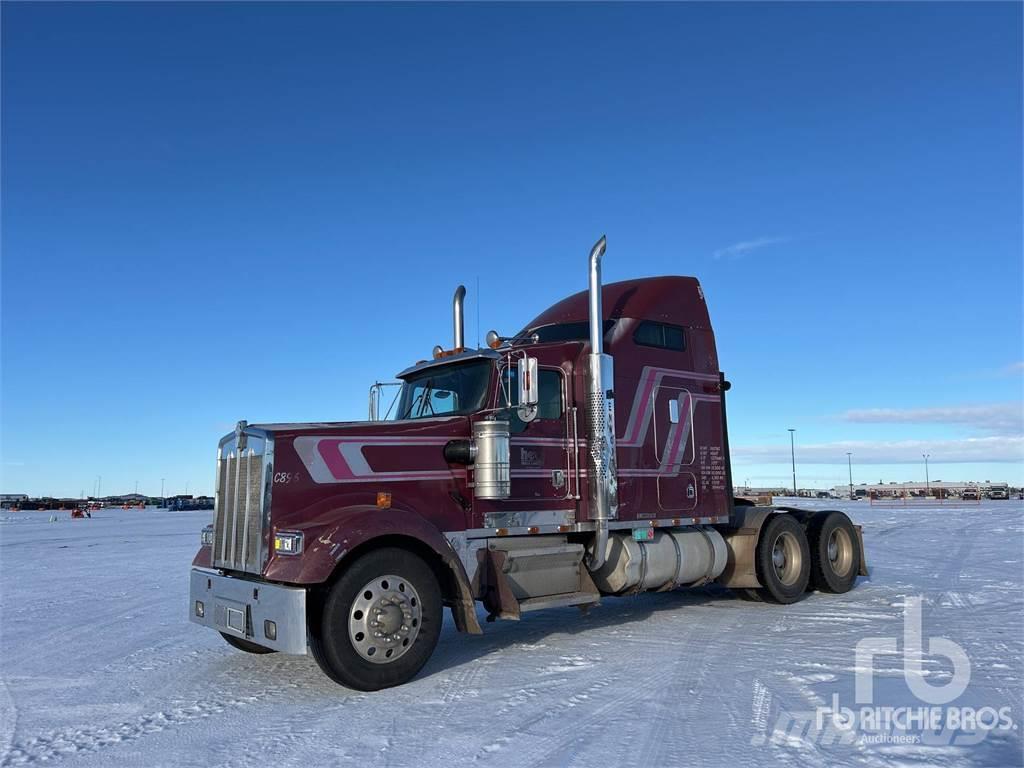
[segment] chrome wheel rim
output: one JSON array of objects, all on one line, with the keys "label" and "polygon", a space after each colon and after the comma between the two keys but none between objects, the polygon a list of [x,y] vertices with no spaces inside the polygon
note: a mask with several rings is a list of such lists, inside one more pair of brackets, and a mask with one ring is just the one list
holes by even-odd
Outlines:
[{"label": "chrome wheel rim", "polygon": [[802,553],[797,540],[793,533],[787,531],[779,534],[774,541],[772,551],[772,564],[778,579],[783,585],[790,586],[797,582],[802,568]]},{"label": "chrome wheel rim", "polygon": [[853,543],[847,531],[841,528],[836,528],[830,533],[827,545],[827,553],[833,572],[841,576],[847,575],[852,567],[853,559]]},{"label": "chrome wheel rim", "polygon": [[412,584],[401,576],[389,574],[374,578],[360,589],[349,611],[349,636],[355,650],[364,659],[372,663],[381,664],[391,663],[402,657],[413,645],[421,627],[422,617],[422,607],[420,597]]}]

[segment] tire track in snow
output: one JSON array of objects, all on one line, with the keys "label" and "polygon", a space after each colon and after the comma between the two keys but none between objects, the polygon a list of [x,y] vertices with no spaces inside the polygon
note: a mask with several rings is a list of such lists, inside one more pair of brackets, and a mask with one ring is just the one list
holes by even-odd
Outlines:
[{"label": "tire track in snow", "polygon": [[12,747],[17,724],[18,713],[9,689],[0,673],[0,760],[10,753]]},{"label": "tire track in snow", "polygon": [[[513,760],[504,757],[504,762],[533,766],[561,766],[570,764],[579,755],[581,747],[592,745],[607,731],[619,715],[633,716],[637,708],[650,705],[653,692],[660,692],[655,722],[644,733],[643,753],[637,758],[635,739],[618,739],[600,746],[600,764],[615,765],[664,766],[661,756],[666,746],[663,737],[681,725],[669,711],[679,682],[694,677],[702,666],[709,646],[728,618],[733,625],[737,617],[731,613],[728,617],[717,608],[712,611],[703,611],[699,621],[686,614],[687,608],[699,608],[682,602],[672,610],[677,619],[687,622],[681,630],[682,636],[671,647],[683,651],[668,683],[660,669],[655,674],[623,681],[621,675],[603,676],[583,690],[574,693],[543,712],[520,723],[512,723],[510,730],[521,736],[528,734],[534,737],[521,750],[516,743]],[[531,729],[557,718],[577,707],[586,707],[592,697],[609,686],[618,693],[585,713],[572,715],[572,727],[551,737]],[[500,737],[478,752],[476,761],[496,757],[508,747],[511,737]],[[534,687],[521,690],[520,703],[525,703],[538,695]],[[698,690],[696,697],[687,699],[687,706],[699,707],[702,691]],[[651,653],[663,653],[665,648],[656,648]],[[603,665],[594,670],[600,675]]]},{"label": "tire track in snow", "polygon": [[[577,687],[579,683],[576,673],[602,667],[599,663],[588,663],[578,655],[572,657],[563,655],[547,664],[544,670],[567,674],[563,676],[534,679],[531,685],[520,687],[507,696],[495,715],[495,721],[502,724],[505,735],[501,735],[480,747],[473,759],[478,762],[495,759],[505,765],[511,760],[516,764],[539,765],[544,752],[551,751],[551,738],[535,735],[523,749],[517,741],[514,755],[504,754],[516,735],[521,738],[528,736],[530,729],[556,721],[564,715],[586,705],[590,699],[616,682],[617,678],[601,674],[598,678],[581,689]],[[598,715],[593,712],[587,715],[573,717],[571,734],[556,741],[556,749],[577,741]],[[635,691],[615,697],[596,711],[603,712],[609,707],[627,704],[631,698],[639,698],[639,693]],[[540,702],[558,696],[559,689],[563,693],[552,705],[537,711],[532,708]],[[527,706],[527,716],[518,722],[515,718],[516,711]]]},{"label": "tire track in snow", "polygon": [[[735,625],[739,618],[731,608],[717,608],[711,611],[705,611],[699,621],[691,625],[693,629],[674,665],[668,679],[657,691],[658,704],[654,721],[648,731],[642,752],[637,762],[638,766],[663,766],[671,764],[682,764],[676,749],[681,735],[679,729],[685,720],[679,718],[677,708],[681,701],[686,700],[686,708],[695,711],[703,711],[702,703],[706,692],[704,680],[707,667],[705,661],[709,648],[715,647],[715,639]],[[691,689],[696,692],[691,700],[679,695],[681,687],[693,677],[697,678]],[[690,759],[697,758],[703,765],[705,756],[699,752],[689,755]],[[671,749],[672,754],[665,755]]]},{"label": "tire track in snow", "polygon": [[[591,696],[618,680],[600,681],[559,701],[538,715],[530,718],[522,724],[510,724],[508,730],[520,737],[532,737],[522,750],[517,743],[513,758],[499,755],[513,740],[507,736],[502,736],[483,746],[474,759],[480,761],[492,758],[499,760],[502,765],[513,763],[517,765],[544,766],[554,764],[549,758],[554,755],[562,755],[570,748],[586,740],[591,731],[607,728],[606,713],[623,710],[627,711],[646,697],[657,676],[635,680],[626,685],[619,685],[617,689],[627,691],[614,696],[586,714],[573,716],[570,727],[562,729],[562,734],[553,738],[546,735],[530,733],[528,728],[556,719],[570,711],[587,703]],[[607,764],[624,764],[619,761],[609,760]],[[567,760],[557,760],[557,764],[564,764]]]},{"label": "tire track in snow", "polygon": [[222,713],[226,710],[254,703],[261,697],[248,696],[233,699],[198,701],[190,705],[153,712],[112,725],[59,730],[31,738],[13,745],[0,762],[0,767],[31,765],[48,762],[84,753],[93,753],[110,747],[137,740],[149,734],[163,731]]},{"label": "tire track in snow", "polygon": [[452,715],[463,698],[475,694],[475,687],[479,685],[486,669],[489,665],[481,659],[475,659],[465,663],[444,679],[439,686],[442,706],[438,716],[441,721],[445,721]]},{"label": "tire track in snow", "polygon": [[[0,758],[0,768],[45,763],[80,754],[93,753],[140,739],[148,735],[162,732],[270,699],[282,697],[299,685],[293,679],[288,683],[256,690],[250,693],[239,693],[239,678],[221,673],[213,679],[217,682],[204,681],[202,690],[208,693],[212,684],[214,695],[169,708],[161,708],[118,723],[85,727],[75,727],[51,731],[15,742]],[[292,663],[287,660],[280,660],[275,663],[261,664],[260,674],[268,681],[278,680],[286,676],[281,668]]]},{"label": "tire track in snow", "polygon": [[955,532],[956,538],[955,550],[946,561],[946,565],[937,575],[939,582],[939,587],[945,590],[954,590],[960,585],[960,581],[964,568],[968,561],[969,556],[984,528],[982,525],[972,524],[963,527]]}]

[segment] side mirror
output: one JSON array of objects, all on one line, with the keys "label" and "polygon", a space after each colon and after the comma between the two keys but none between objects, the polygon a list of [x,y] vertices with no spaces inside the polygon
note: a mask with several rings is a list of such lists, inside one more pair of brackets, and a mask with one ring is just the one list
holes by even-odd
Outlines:
[{"label": "side mirror", "polygon": [[518,398],[518,417],[525,422],[529,422],[535,419],[538,413],[539,391],[538,362],[536,358],[525,356],[520,360],[518,382],[519,387]]}]

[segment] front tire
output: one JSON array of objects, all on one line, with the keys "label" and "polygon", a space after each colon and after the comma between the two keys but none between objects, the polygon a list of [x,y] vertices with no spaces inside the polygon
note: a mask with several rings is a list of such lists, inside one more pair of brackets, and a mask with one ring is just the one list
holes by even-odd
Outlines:
[{"label": "front tire", "polygon": [[276,651],[241,638],[236,637],[227,633],[221,632],[221,636],[227,641],[227,643],[238,650],[252,654],[266,654],[275,653]]},{"label": "front tire", "polygon": [[432,569],[417,555],[401,548],[382,548],[363,555],[353,562],[330,588],[324,600],[320,620],[310,631],[310,645],[315,659],[323,671],[334,681],[357,690],[372,691],[405,683],[418,673],[429,658],[437,644],[443,618],[440,588]]},{"label": "front tire", "polygon": [[857,535],[852,523],[846,515],[836,510],[814,514],[807,527],[811,558],[811,587],[819,591],[837,594],[848,592],[853,588],[860,566],[860,553]]},{"label": "front tire", "polygon": [[762,529],[757,549],[757,572],[762,585],[760,593],[764,599],[781,604],[790,604],[802,599],[806,591],[810,576],[810,550],[804,530],[794,517],[788,514],[775,514],[769,518]]}]

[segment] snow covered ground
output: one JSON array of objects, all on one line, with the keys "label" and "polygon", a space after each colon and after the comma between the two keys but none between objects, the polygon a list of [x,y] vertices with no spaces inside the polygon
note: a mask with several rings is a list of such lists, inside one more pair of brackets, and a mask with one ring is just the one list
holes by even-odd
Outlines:
[{"label": "snow covered ground", "polygon": [[[872,575],[846,596],[813,595],[789,607],[745,602],[718,588],[608,600],[585,616],[575,609],[556,609],[486,626],[483,637],[459,636],[448,619],[437,651],[420,676],[407,686],[368,695],[338,687],[322,675],[311,657],[252,656],[232,650],[218,635],[187,622],[188,569],[209,512],[103,510],[90,520],[49,520],[47,512],[0,513],[0,765],[275,765],[553,766],[814,765],[900,766],[1020,765],[1024,647],[1024,509],[1019,501],[924,509],[882,508],[832,501],[864,526]],[[984,708],[1003,709],[1014,725],[976,734],[960,729],[929,737],[933,744],[876,742],[871,729],[816,728],[816,707],[855,707],[855,645],[863,638],[890,638],[904,649],[904,610],[923,597],[923,680],[934,686],[955,682],[951,660],[928,655],[929,640],[946,637],[965,652],[970,665],[968,686],[956,700],[936,705],[942,718]],[[905,660],[900,654],[875,657],[872,707],[936,707],[913,693],[904,675]]]}]

